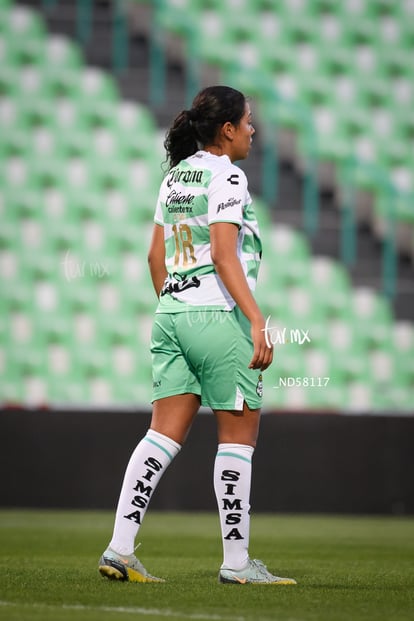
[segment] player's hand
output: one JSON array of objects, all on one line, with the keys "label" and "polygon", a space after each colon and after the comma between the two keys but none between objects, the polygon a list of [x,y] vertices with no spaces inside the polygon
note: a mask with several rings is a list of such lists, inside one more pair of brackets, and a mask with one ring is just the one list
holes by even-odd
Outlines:
[{"label": "player's hand", "polygon": [[269,367],[273,359],[273,345],[272,345],[266,341],[265,332],[265,321],[261,321],[254,324],[252,322],[251,332],[254,348],[253,356],[247,368],[255,369],[259,369],[263,371]]}]

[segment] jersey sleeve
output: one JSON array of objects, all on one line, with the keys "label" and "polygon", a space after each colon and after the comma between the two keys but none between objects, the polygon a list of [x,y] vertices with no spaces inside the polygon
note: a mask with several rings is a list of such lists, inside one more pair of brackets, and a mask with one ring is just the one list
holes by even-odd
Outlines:
[{"label": "jersey sleeve", "polygon": [[164,221],[161,204],[161,195],[160,193],[157,200],[156,207],[154,217],[154,223],[164,226]]},{"label": "jersey sleeve", "polygon": [[243,209],[248,201],[247,179],[243,171],[236,166],[232,166],[214,177],[209,185],[208,194],[208,224],[219,222],[227,222],[234,223],[241,227],[243,220]]}]

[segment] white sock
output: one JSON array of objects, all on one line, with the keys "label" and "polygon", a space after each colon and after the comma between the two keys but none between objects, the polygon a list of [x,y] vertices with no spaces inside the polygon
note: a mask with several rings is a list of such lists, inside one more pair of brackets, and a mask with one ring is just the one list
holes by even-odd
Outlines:
[{"label": "white sock", "polygon": [[249,557],[248,552],[250,528],[250,506],[251,464],[252,456],[254,451],[253,447],[246,445],[225,443],[227,444],[219,444],[214,467],[214,487],[218,505],[223,543],[223,561],[222,568],[237,570],[246,567]]},{"label": "white sock", "polygon": [[110,546],[116,553],[127,555],[133,553],[135,546],[135,539],[153,493],[158,483],[168,466],[182,447],[173,440],[164,435],[150,429],[134,450],[127,467],[122,486],[117,509],[113,534]]}]

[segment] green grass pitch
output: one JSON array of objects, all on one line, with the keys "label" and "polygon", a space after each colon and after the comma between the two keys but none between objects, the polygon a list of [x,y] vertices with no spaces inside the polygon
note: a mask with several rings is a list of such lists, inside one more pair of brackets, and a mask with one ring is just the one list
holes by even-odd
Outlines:
[{"label": "green grass pitch", "polygon": [[113,512],[2,510],[0,514],[0,619],[6,621],[127,621],[135,619],[156,621],[168,619],[210,621],[413,621],[414,614],[414,520],[405,518],[369,518],[271,515],[252,515],[251,557],[262,559],[274,573],[297,578],[298,586],[220,585],[216,580],[221,557],[218,517],[214,514],[198,513],[165,513],[149,512],[140,533],[142,544],[138,555],[151,573],[167,578],[167,584],[139,584],[114,582],[103,579],[97,571],[97,562],[112,533]]}]

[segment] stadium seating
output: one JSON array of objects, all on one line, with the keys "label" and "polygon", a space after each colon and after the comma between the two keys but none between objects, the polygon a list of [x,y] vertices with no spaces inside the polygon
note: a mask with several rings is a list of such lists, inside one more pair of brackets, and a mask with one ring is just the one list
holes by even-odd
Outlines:
[{"label": "stadium seating", "polygon": [[[103,71],[85,66],[80,48],[63,36],[49,35],[40,16],[32,10],[4,2],[0,6],[0,282],[0,401],[34,405],[147,406],[151,395],[149,336],[156,302],[146,265],[146,254],[151,232],[151,224],[164,158],[161,134],[149,109],[136,103],[122,101],[113,79]],[[266,204],[255,198],[265,249],[257,296],[270,325],[269,337],[275,340],[275,364],[265,375],[265,406],[287,408],[405,410],[413,407],[414,367],[414,329],[412,324],[395,322],[387,302],[370,290],[353,290],[344,267],[324,257],[312,257],[306,237],[286,226],[273,227]],[[262,30],[255,33],[254,48],[260,50],[260,63],[294,72],[290,45],[300,42],[314,45],[319,54],[325,43],[315,25],[316,8],[342,11],[334,2],[313,2],[301,21],[294,20],[294,2],[282,2],[276,19],[270,0],[228,3],[176,0],[167,6],[172,11],[203,12],[203,24],[211,20],[211,37],[216,19],[238,13],[241,19],[223,20],[221,35],[227,37],[229,57],[235,44],[244,46],[248,57],[252,34],[249,25],[249,11],[259,11]],[[294,82],[309,105],[332,105],[335,94],[327,94],[328,74],[320,83]],[[289,22],[276,50],[261,41],[277,32],[284,18]],[[331,150],[339,157],[349,150],[345,129]],[[375,42],[376,34],[365,20],[355,36]],[[203,54],[212,63],[219,46],[213,46],[204,32]],[[372,83],[372,92],[384,102],[391,96]],[[345,60],[345,48],[330,61],[337,69]],[[349,41],[351,30],[343,24],[342,41]],[[294,124],[294,116],[287,105],[284,118]],[[340,27],[333,14],[328,30]]]},{"label": "stadium seating", "polygon": [[[390,2],[371,0],[356,2],[265,0],[221,2],[213,0],[165,0],[159,4],[159,25],[185,38],[191,37],[198,43],[191,48],[201,61],[219,67],[228,81],[262,100],[262,118],[295,131],[301,152],[323,160],[333,161],[338,169],[336,179],[340,186],[351,181],[343,174],[351,157],[357,160],[356,173],[352,180],[357,189],[374,191],[374,210],[369,219],[375,232],[382,238],[385,230],[384,220],[396,217],[401,226],[397,227],[397,242],[402,251],[414,257],[414,164],[413,147],[414,125],[412,112],[414,101],[414,26],[412,1]],[[377,179],[388,179],[396,191],[395,206],[388,191]],[[313,134],[308,125],[315,127],[317,138],[308,139]],[[273,87],[273,96],[268,95]]]}]

